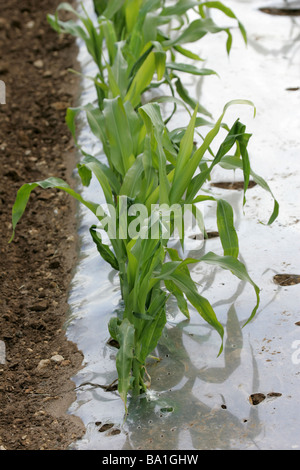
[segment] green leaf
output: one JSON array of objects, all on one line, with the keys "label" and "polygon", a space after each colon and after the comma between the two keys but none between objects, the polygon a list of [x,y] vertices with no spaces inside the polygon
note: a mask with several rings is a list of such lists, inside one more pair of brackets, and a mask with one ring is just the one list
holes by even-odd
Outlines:
[{"label": "green leaf", "polygon": [[[163,275],[157,277],[157,279],[161,278],[165,281],[171,281],[176,285],[180,292],[185,294],[190,303],[194,306],[203,319],[217,331],[221,337],[222,343],[218,354],[220,355],[223,349],[223,343],[224,329],[222,325],[218,320],[214,311],[208,300],[199,294],[195,284],[191,277],[189,272],[184,269],[187,263],[196,263],[200,260],[188,259],[180,262],[172,261],[167,268],[163,267]],[[175,265],[176,269],[172,269]]]},{"label": "green leaf", "polygon": [[134,312],[133,313],[134,317],[135,317],[142,320],[149,321],[153,321],[153,317],[149,315],[144,313]]},{"label": "green leaf", "polygon": [[111,250],[108,245],[104,244],[102,241],[101,234],[95,230],[98,228],[94,225],[90,227],[90,233],[95,244],[96,244],[98,252],[99,252],[102,258],[112,266],[112,268],[118,271],[119,269],[119,264],[114,254]]},{"label": "green leaf", "polygon": [[125,405],[126,413],[127,411],[127,396],[129,391],[131,387],[131,372],[134,355],[135,339],[135,331],[134,327],[126,317],[118,327],[117,332],[117,340],[120,346],[118,352],[116,356],[116,365],[118,373],[118,390],[121,397]]},{"label": "green leaf", "polygon": [[124,43],[115,43],[116,50],[117,48],[113,64],[111,68],[113,75],[114,73],[115,80],[117,84],[120,91],[121,96],[122,100],[126,94],[128,84],[128,80],[127,71],[128,65],[123,55],[122,48]]},{"label": "green leaf", "polygon": [[158,135],[162,136],[164,128],[164,125],[159,105],[155,103],[149,103],[145,105],[140,107],[138,111],[142,117],[146,127],[147,133],[151,135],[154,127],[157,131]]},{"label": "green leaf", "polygon": [[123,5],[125,1],[126,0],[109,0],[106,8],[103,12],[102,15],[107,18],[110,19],[114,16],[117,11],[120,10]]},{"label": "green leaf", "polygon": [[[176,185],[177,181],[182,180],[184,172],[184,170],[189,163],[194,146],[193,141],[194,143],[194,136],[195,124],[197,112],[197,106],[191,119],[184,135],[180,143],[179,153],[178,153],[175,170],[173,181],[173,185]],[[172,185],[170,197],[172,201],[173,187]]]},{"label": "green leaf", "polygon": [[109,320],[108,327],[109,332],[112,338],[117,341],[118,332],[121,321],[119,318],[115,317],[114,317]]},{"label": "green leaf", "polygon": [[236,19],[238,23],[239,28],[245,43],[247,44],[247,35],[245,29],[243,25],[238,19],[232,10],[221,2],[217,1],[208,1],[200,4],[199,8],[202,12],[204,7],[213,8],[217,9],[221,11],[227,16],[230,18]]},{"label": "green leaf", "polygon": [[112,69],[109,64],[106,64],[107,74],[108,74],[109,94],[109,98],[115,98],[121,95],[121,92],[117,82],[114,74],[112,71]]},{"label": "green leaf", "polygon": [[234,219],[233,210],[231,206],[227,201],[220,199],[217,203],[217,224],[221,242],[224,250],[224,256],[228,255],[237,258],[239,254],[239,246],[238,237],[235,228],[234,223]]},{"label": "green leaf", "polygon": [[204,76],[207,75],[212,75],[217,73],[213,70],[204,68],[200,68],[200,69],[192,65],[174,62],[175,63],[166,63],[166,68],[169,69],[178,71],[194,75]]},{"label": "green leaf", "polygon": [[63,180],[59,178],[51,177],[45,180],[33,183],[26,183],[18,190],[15,202],[12,209],[12,223],[13,231],[12,236],[9,242],[10,242],[14,239],[16,226],[20,220],[26,208],[31,192],[38,186],[44,189],[53,188],[60,189],[64,191],[86,206],[95,216],[97,212],[98,204],[84,200],[81,195],[77,193]]},{"label": "green leaf", "polygon": [[193,98],[189,95],[188,91],[183,85],[180,79],[178,77],[175,83],[175,85],[177,92],[181,99],[193,109],[197,107],[198,111],[198,113],[200,113],[209,117],[212,118],[212,117],[211,113]]},{"label": "green leaf", "polygon": [[104,100],[104,108],[103,112],[105,120],[107,137],[110,145],[110,159],[116,170],[123,176],[124,176],[133,163],[134,161],[132,136],[131,135],[130,128],[124,105],[120,97]]},{"label": "green leaf", "polygon": [[198,3],[200,2],[193,0],[187,0],[185,1],[178,1],[175,5],[164,7],[161,12],[162,17],[163,16],[168,16],[181,15],[185,14],[188,10],[200,4]]},{"label": "green leaf", "polygon": [[166,317],[165,308],[166,298],[166,293],[160,290],[159,290],[151,300],[150,306],[147,314],[153,321],[146,321],[140,333],[139,338],[139,342],[141,346],[139,353],[138,358],[141,363],[144,363],[146,359],[153,351],[157,345],[167,321]]},{"label": "green leaf", "polygon": [[103,32],[105,39],[105,41],[109,56],[110,64],[113,64],[116,54],[116,47],[115,47],[117,40],[116,32],[115,31],[113,22],[109,20],[105,19],[99,18],[99,23]]},{"label": "green leaf", "polygon": [[166,166],[166,157],[163,146],[163,138],[164,124],[162,119],[159,105],[156,103],[149,103],[139,108],[139,112],[143,119],[147,130],[147,133],[150,134],[151,138],[155,143],[157,149],[157,153],[159,170],[159,200],[161,204],[169,204],[169,196],[170,186],[169,181],[167,177]]},{"label": "green leaf", "polygon": [[138,16],[141,5],[143,2],[143,0],[127,0],[125,3],[125,12],[127,31],[130,33],[133,29],[137,21]]},{"label": "green leaf", "polygon": [[177,45],[173,46],[175,50],[176,51],[182,55],[193,60],[200,61],[204,61],[198,55],[187,49],[182,47],[183,46],[175,46]]},{"label": "green leaf", "polygon": [[[107,183],[109,183],[110,187],[114,194],[119,194],[120,190],[120,183],[116,175],[111,168],[110,168],[95,157],[92,156],[83,151],[82,152],[84,157],[81,164],[85,164],[85,166],[90,163],[94,163],[96,167],[97,165],[101,171],[104,175],[106,179]],[[108,194],[110,195],[110,190]]]},{"label": "green leaf", "polygon": [[153,78],[156,68],[156,61],[154,52],[152,51],[146,58],[134,76],[128,91],[124,99],[131,102],[134,108],[140,103],[141,99],[141,95],[143,92],[151,82]]},{"label": "green leaf", "polygon": [[98,16],[102,15],[102,14],[107,6],[109,0],[93,0],[94,4],[94,8],[96,13]]},{"label": "green leaf", "polygon": [[164,281],[164,282],[167,289],[176,299],[178,307],[183,314],[189,319],[190,315],[187,302],[182,292],[176,285],[173,281],[167,280]]},{"label": "green leaf", "polygon": [[76,144],[77,145],[76,129],[75,120],[75,119],[77,115],[80,110],[80,108],[68,108],[67,110],[65,119],[69,129]]},{"label": "green leaf", "polygon": [[134,199],[137,195],[141,185],[141,177],[143,173],[144,169],[143,164],[143,156],[139,155],[131,167],[127,172],[124,177],[122,185],[120,189],[120,195],[124,195]]},{"label": "green leaf", "polygon": [[221,127],[223,118],[228,108],[233,105],[242,104],[253,106],[255,108],[252,102],[248,100],[234,100],[227,103],[224,107],[223,112],[212,129],[208,133],[204,139],[202,145],[195,152],[192,157],[189,165],[186,169],[185,176],[183,180],[177,183],[177,187],[173,189],[176,198],[181,197],[186,189],[187,189],[186,203],[190,202],[196,195],[204,183],[209,177],[212,170],[221,160],[225,156],[235,143],[238,138],[244,134],[246,127],[237,120],[220,146],[214,159],[210,166],[199,174],[194,177],[195,172],[201,161],[206,151],[208,151],[211,143],[217,135]]},{"label": "green leaf", "polygon": [[90,161],[86,163],[85,164],[88,169],[95,175],[102,188],[107,204],[113,205],[114,201],[111,186],[109,181],[107,177],[103,171],[102,166],[98,164],[98,160],[97,162],[96,159],[94,161]]},{"label": "green leaf", "polygon": [[218,33],[226,29],[219,27],[214,23],[212,19],[207,18],[205,19],[199,19],[192,21],[182,33],[178,37],[164,41],[162,44],[165,47],[169,47],[175,45],[180,45],[188,43],[196,42],[209,33]]},{"label": "green leaf", "polygon": [[92,176],[92,172],[86,166],[79,163],[77,166],[79,176],[80,176],[83,186],[89,186]]}]

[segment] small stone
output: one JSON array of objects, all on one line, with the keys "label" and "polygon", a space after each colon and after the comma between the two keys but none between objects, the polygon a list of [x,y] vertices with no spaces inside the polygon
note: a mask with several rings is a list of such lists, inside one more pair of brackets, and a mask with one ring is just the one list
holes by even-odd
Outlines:
[{"label": "small stone", "polygon": [[58,354],[55,355],[54,354],[51,358],[51,362],[52,361],[56,363],[60,363],[64,361],[64,357]]},{"label": "small stone", "polygon": [[33,29],[35,25],[35,22],[34,21],[30,21],[26,24],[26,28],[31,29]]},{"label": "small stone", "polygon": [[48,359],[41,359],[37,367],[37,371],[40,371],[38,372],[45,370],[50,364],[50,360]]},{"label": "small stone", "polygon": [[61,362],[61,365],[65,367],[69,366],[71,363],[71,361],[69,360],[65,360]]},{"label": "small stone", "polygon": [[47,78],[52,76],[52,72],[50,70],[46,70],[43,75],[43,77]]},{"label": "small stone", "polygon": [[64,102],[60,101],[62,102],[56,102],[51,104],[51,108],[52,108],[57,111],[67,110],[66,109],[68,108],[69,104],[70,103]]},{"label": "small stone", "polygon": [[1,340],[0,343],[0,364],[5,364],[6,362],[6,349],[5,342]]},{"label": "small stone", "polygon": [[33,63],[34,67],[39,68],[37,69],[42,69],[44,66],[44,62],[40,59],[37,60]]}]

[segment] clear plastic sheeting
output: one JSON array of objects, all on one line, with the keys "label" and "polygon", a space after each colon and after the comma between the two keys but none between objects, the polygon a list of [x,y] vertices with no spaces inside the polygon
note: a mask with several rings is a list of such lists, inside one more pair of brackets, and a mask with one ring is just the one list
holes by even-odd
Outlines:
[{"label": "clear plastic sheeting", "polygon": [[[273,209],[273,199],[259,185],[249,189],[245,206],[242,191],[207,186],[216,195],[228,200],[233,205],[240,244],[240,258],[246,265],[250,275],[261,289],[261,302],[256,318],[243,329],[256,301],[253,289],[226,271],[200,264],[193,268],[193,276],[199,283],[199,291],[209,299],[225,329],[224,352],[217,358],[220,342],[219,335],[192,310],[190,322],[185,319],[172,302],[168,306],[168,323],[155,354],[159,360],[150,357],[147,368],[150,386],[148,395],[129,401],[129,413],[125,423],[123,403],[113,385],[117,377],[115,366],[116,349],[107,343],[109,336],[107,325],[110,318],[120,306],[120,293],[117,275],[100,257],[87,229],[96,221],[81,208],[79,233],[82,241],[80,258],[69,297],[70,315],[67,334],[84,354],[84,366],[73,379],[77,388],[77,399],[68,411],[80,417],[86,426],[86,435],[71,447],[78,450],[93,449],[138,449],[165,450],[240,449],[245,450],[300,449],[300,349],[299,306],[300,284],[280,285],[273,281],[276,274],[300,275],[300,22],[296,17],[267,15],[258,9],[269,2],[229,0],[225,3],[230,7],[245,26],[248,36],[248,46],[244,44],[238,30],[234,32],[232,52],[227,57],[224,37],[207,37],[191,47],[205,59],[205,66],[216,70],[219,75],[184,84],[217,119],[227,101],[240,98],[253,101],[258,111],[254,119],[251,107],[236,106],[229,109],[224,120],[229,124],[240,118],[252,135],[248,146],[253,170],[266,179],[280,205],[280,215],[272,226],[265,225]],[[90,153],[105,159],[83,120],[79,140]],[[212,182],[230,182],[240,180],[238,172],[219,170],[212,175]],[[210,251],[222,254],[219,238],[210,238],[192,256]],[[202,207],[208,230],[215,230],[215,207],[212,203]],[[79,43],[82,72],[93,76],[93,63],[87,58],[84,46]],[[95,100],[93,83],[84,78],[82,104]],[[103,197],[92,181],[91,186],[82,190],[90,200]],[[216,20],[229,24],[230,20],[216,12]],[[178,113],[173,127],[182,124],[182,114]],[[84,2],[92,15],[92,4]]]}]

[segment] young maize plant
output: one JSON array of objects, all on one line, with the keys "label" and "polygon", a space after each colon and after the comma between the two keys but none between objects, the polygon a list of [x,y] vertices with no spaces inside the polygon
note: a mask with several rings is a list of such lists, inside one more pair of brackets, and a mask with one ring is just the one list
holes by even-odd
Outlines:
[{"label": "young maize plant", "polygon": [[[172,142],[172,134],[164,124],[158,103],[148,103],[134,112],[131,107],[127,110],[120,98],[110,100],[109,119],[113,119],[113,113],[120,112],[132,125],[115,128],[119,134],[114,136],[114,162],[120,173],[120,180],[110,167],[90,155],[85,155],[79,165],[79,174],[84,185],[88,185],[93,174],[99,181],[109,210],[105,210],[101,205],[84,199],[61,179],[51,177],[43,181],[25,184],[19,189],[13,209],[13,232],[23,214],[32,191],[38,186],[45,188],[58,188],[70,194],[93,212],[99,223],[90,227],[90,232],[101,256],[119,273],[122,298],[124,307],[121,316],[111,318],[109,332],[119,345],[116,361],[118,376],[118,389],[126,407],[128,394],[131,389],[135,396],[146,390],[144,379],[147,358],[156,347],[166,322],[166,303],[169,296],[174,296],[182,313],[189,319],[189,304],[193,305],[202,317],[219,333],[221,339],[220,354],[222,350],[223,328],[208,300],[199,294],[188,266],[195,263],[206,263],[220,266],[253,286],[256,297],[256,302],[248,321],[254,317],[259,304],[259,288],[249,276],[244,265],[238,259],[239,251],[237,234],[233,223],[233,211],[230,204],[200,191],[215,166],[219,164],[243,169],[246,192],[250,175],[265,189],[270,191],[266,182],[251,171],[248,157],[247,146],[250,135],[245,132],[245,126],[237,120],[229,131],[213,158],[203,168],[201,165],[215,138],[219,133],[226,109],[235,102],[228,103],[214,126],[208,133],[199,148],[195,148],[194,137],[197,109],[193,115],[179,144]],[[160,222],[160,229],[156,238],[150,234],[157,206],[180,207],[189,206],[196,210],[196,203],[212,200],[216,202],[217,223],[224,252],[224,257],[210,252],[198,259],[181,259],[177,250],[168,246],[168,237],[163,236],[164,221]],[[135,153],[124,154],[124,138],[128,141],[141,141]],[[275,199],[274,210],[269,220],[270,224],[277,217],[278,205]],[[168,234],[172,234],[177,221],[170,217]],[[105,230],[110,243],[104,243],[99,229]],[[235,147],[234,156],[227,155]],[[131,232],[132,224],[137,228]]]},{"label": "young maize plant", "polygon": [[[205,34],[224,31],[228,34],[227,49],[231,48],[231,34],[229,29],[219,28],[205,14],[206,8],[217,8],[235,20],[234,14],[219,2],[179,1],[172,7],[165,7],[165,1],[122,0],[99,0],[94,3],[99,15],[97,28],[88,16],[79,15],[66,3],[58,8],[74,12],[85,28],[72,21],[61,22],[56,15],[48,18],[54,29],[82,37],[100,72],[94,80],[98,94],[97,106],[90,104],[82,108],[70,108],[65,118],[76,143],[76,115],[84,109],[92,133],[98,138],[106,158],[104,163],[80,148],[83,157],[77,167],[83,186],[89,186],[92,176],[97,179],[105,197],[107,209],[95,201],[87,201],[64,181],[53,176],[43,181],[24,184],[18,191],[12,212],[13,240],[16,227],[26,208],[31,192],[38,186],[45,189],[56,188],[65,191],[85,206],[94,214],[97,224],[90,227],[90,233],[100,254],[119,274],[123,310],[109,321],[109,333],[118,343],[116,362],[118,377],[118,389],[127,411],[127,399],[130,390],[134,396],[146,391],[145,380],[146,360],[156,347],[166,323],[166,304],[169,296],[174,296],[181,312],[189,319],[189,304],[219,333],[221,340],[219,354],[222,350],[224,330],[209,301],[199,294],[189,266],[199,262],[220,266],[253,286],[256,300],[248,321],[254,317],[259,304],[259,288],[249,276],[244,265],[239,260],[239,243],[234,224],[233,210],[229,203],[202,190],[217,164],[228,170],[241,169],[244,176],[244,204],[250,176],[274,198],[274,209],[268,223],[272,223],[278,215],[278,205],[267,183],[251,169],[247,148],[250,136],[241,122],[237,120],[230,129],[222,123],[228,106],[239,104],[253,105],[249,102],[238,100],[228,103],[216,122],[210,124],[210,128],[199,147],[194,141],[196,128],[206,122],[197,115],[206,111],[189,97],[174,71],[178,70],[190,73],[207,74],[206,69],[197,69],[191,65],[180,64],[175,61],[175,52],[192,59],[199,59],[181,45],[201,39]],[[184,247],[184,210],[188,206],[205,237],[205,226],[197,205],[208,200],[215,202],[217,223],[224,256],[209,252],[199,259],[179,257],[179,252],[168,243],[176,228],[183,227],[179,237]],[[162,116],[159,100],[142,105],[143,93],[150,88],[167,84],[172,93],[163,99],[178,103],[172,82],[174,78],[176,90],[188,109],[192,109],[188,125],[171,131]],[[180,31],[175,38],[161,32],[159,27],[168,24],[174,18],[179,21]],[[186,26],[185,17],[189,9],[195,9],[200,17]],[[215,154],[212,147],[222,128],[226,135]],[[166,208],[172,209],[170,218],[164,218]],[[241,32],[245,36],[243,28],[238,21]],[[174,215],[174,210],[179,209],[179,215]],[[168,63],[167,52],[171,57]]]},{"label": "young maize plant", "polygon": [[[94,24],[82,5],[83,14],[79,14],[67,3],[60,4],[55,15],[48,15],[48,21],[57,32],[70,34],[83,40],[89,53],[95,62],[98,72],[96,77],[89,77],[94,81],[98,96],[98,107],[103,110],[103,99],[119,96],[131,102],[135,107],[141,104],[141,97],[145,91],[160,87],[169,88],[172,97],[179,97],[194,110],[197,103],[198,113],[211,117],[210,113],[190,96],[183,84],[180,75],[184,73],[198,76],[213,75],[215,71],[189,63],[188,60],[199,63],[204,60],[184,46],[198,41],[209,34],[225,33],[227,37],[226,45],[227,53],[231,51],[232,41],[231,27],[219,27],[206,13],[211,9],[217,9],[230,19],[236,21],[243,38],[247,41],[244,27],[229,8],[217,1],[189,1],[181,0],[171,7],[165,7],[166,0],[116,0],[94,2],[98,16],[98,23]],[[61,21],[58,15],[63,10],[73,13],[78,20]],[[192,12],[199,17],[190,22],[188,12]],[[186,61],[182,63],[175,58],[180,54]],[[174,99],[174,113],[176,109],[176,100]],[[160,100],[171,99],[164,96]]]}]

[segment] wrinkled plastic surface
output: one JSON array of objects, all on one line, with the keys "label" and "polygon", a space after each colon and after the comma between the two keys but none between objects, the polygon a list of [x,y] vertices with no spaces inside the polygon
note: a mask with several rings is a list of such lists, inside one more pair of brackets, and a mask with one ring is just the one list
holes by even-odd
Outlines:
[{"label": "wrinkled plastic surface", "polygon": [[[115,361],[116,350],[107,344],[109,337],[107,326],[109,320],[119,306],[120,295],[117,275],[100,257],[89,235],[88,228],[96,220],[84,211],[80,212],[81,255],[70,293],[70,316],[67,334],[84,353],[84,368],[73,378],[77,387],[77,399],[68,411],[81,418],[86,426],[86,435],[72,446],[76,449],[170,449],[174,450],[213,449],[300,449],[300,328],[296,323],[300,321],[299,301],[300,285],[280,286],[273,281],[274,274],[300,274],[300,268],[300,61],[300,24],[296,17],[266,15],[258,10],[268,2],[227,0],[227,4],[244,24],[248,34],[248,47],[244,44],[238,31],[234,31],[233,47],[229,58],[226,54],[224,37],[205,38],[191,47],[206,60],[205,66],[216,70],[220,76],[194,81],[189,77],[185,84],[193,95],[218,118],[226,101],[239,98],[252,100],[257,108],[255,120],[251,107],[235,106],[228,111],[225,119],[230,125],[238,116],[252,134],[249,149],[253,170],[266,179],[280,204],[280,215],[272,226],[265,225],[273,209],[272,197],[257,185],[249,190],[244,208],[242,191],[213,188],[214,194],[228,200],[233,205],[240,244],[241,259],[246,265],[250,275],[261,289],[261,305],[254,321],[242,328],[256,302],[253,289],[227,272],[204,265],[197,265],[193,270],[193,277],[199,281],[199,291],[210,300],[226,331],[223,355],[216,357],[221,343],[218,336],[192,309],[189,322],[177,310],[175,304],[168,305],[168,324],[155,354],[162,360],[150,359],[147,369],[151,382],[149,394],[129,403],[129,414],[125,424],[123,404],[116,391],[108,392],[100,386],[111,384],[116,378]],[[80,141],[89,152],[104,158],[91,138],[90,132],[83,122]],[[213,182],[239,180],[240,174],[218,169],[213,175]],[[208,230],[215,230],[215,205],[209,204],[203,207]],[[212,238],[199,248],[198,255],[210,250],[222,254],[219,238]],[[81,45],[79,58],[84,73],[93,75],[93,65],[86,57],[85,48]],[[83,103],[94,100],[93,83],[83,80]],[[90,198],[104,198],[93,180],[92,185],[82,191]],[[262,393],[262,401],[256,406],[249,396]],[[227,25],[232,21],[216,13],[215,20]],[[174,126],[179,126],[187,116],[178,112]]]}]

